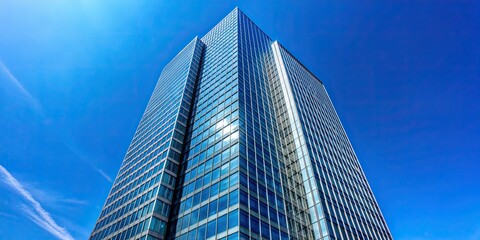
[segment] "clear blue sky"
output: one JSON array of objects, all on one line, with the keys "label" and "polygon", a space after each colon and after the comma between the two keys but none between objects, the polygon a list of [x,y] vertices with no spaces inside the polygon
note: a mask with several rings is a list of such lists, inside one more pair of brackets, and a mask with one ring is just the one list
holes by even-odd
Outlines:
[{"label": "clear blue sky", "polygon": [[360,4],[355,1],[317,1],[298,3],[271,1],[195,1],[182,5],[168,1],[23,1],[0,0],[0,239],[55,239],[59,237],[85,239],[93,227],[158,77],[164,65],[196,35],[202,36],[237,5],[271,37],[278,40],[325,83],[395,239],[480,239],[480,30],[480,7],[478,1],[368,1]]}]

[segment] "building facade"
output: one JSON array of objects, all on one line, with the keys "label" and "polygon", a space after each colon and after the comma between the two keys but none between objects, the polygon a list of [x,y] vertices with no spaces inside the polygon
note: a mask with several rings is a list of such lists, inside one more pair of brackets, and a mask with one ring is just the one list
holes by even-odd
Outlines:
[{"label": "building facade", "polygon": [[135,134],[92,233],[89,239],[220,239],[224,240],[255,239],[393,239],[355,154],[322,82],[317,78],[278,42],[271,39],[237,8],[228,15],[201,39],[195,37],[163,70]]}]

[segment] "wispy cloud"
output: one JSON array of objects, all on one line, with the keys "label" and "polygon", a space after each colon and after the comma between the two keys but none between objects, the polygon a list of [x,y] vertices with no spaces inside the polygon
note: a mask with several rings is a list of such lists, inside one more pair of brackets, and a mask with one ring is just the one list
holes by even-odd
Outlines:
[{"label": "wispy cloud", "polygon": [[22,204],[21,209],[27,216],[31,220],[39,226],[59,239],[66,240],[74,239],[69,232],[64,228],[59,226],[45,209],[41,205],[37,200],[33,198],[32,194],[26,190],[23,186],[17,179],[12,176],[10,172],[1,165],[0,166],[0,175],[2,175],[1,179],[7,186],[11,188],[25,199],[28,204]]},{"label": "wispy cloud", "polygon": [[71,208],[77,209],[81,205],[86,205],[89,203],[86,201],[81,199],[77,199],[68,197],[66,197],[61,193],[51,189],[45,190],[44,186],[40,183],[36,182],[23,182],[22,184],[25,189],[30,192],[32,196],[35,196],[36,200],[40,202],[45,206],[53,206],[57,209],[61,209],[63,210]]},{"label": "wispy cloud", "polygon": [[23,98],[36,110],[40,112],[41,112],[41,106],[37,99],[32,96],[25,88],[21,83],[1,61],[0,62],[0,69],[3,74],[1,75],[4,75],[6,80],[10,82],[22,95]]},{"label": "wispy cloud", "polygon": [[92,163],[92,167],[101,175],[105,178],[108,182],[113,183],[112,178],[102,170],[94,166],[93,165]]},{"label": "wispy cloud", "polygon": [[87,157],[78,150],[77,147],[74,146],[74,144],[68,144],[65,140],[65,146],[73,153],[77,155],[80,159],[81,160],[89,165],[106,180],[111,183],[113,183],[113,181],[111,177],[101,169],[97,167],[87,159]]},{"label": "wispy cloud", "polygon": [[[6,79],[10,84],[14,86],[17,91],[20,92],[22,98],[31,105],[32,109],[33,108],[46,119],[46,117],[43,113],[42,108],[38,100],[30,94],[17,78],[16,78],[2,61],[0,61],[0,79]],[[109,182],[112,183],[112,178],[106,173],[84,158],[82,154],[79,153],[76,149],[72,147],[68,144],[66,144],[69,149],[73,152],[81,157],[83,161],[87,162],[93,169]]]},{"label": "wispy cloud", "polygon": [[15,219],[18,217],[16,216],[8,213],[2,212],[0,212],[0,216],[6,218]]}]

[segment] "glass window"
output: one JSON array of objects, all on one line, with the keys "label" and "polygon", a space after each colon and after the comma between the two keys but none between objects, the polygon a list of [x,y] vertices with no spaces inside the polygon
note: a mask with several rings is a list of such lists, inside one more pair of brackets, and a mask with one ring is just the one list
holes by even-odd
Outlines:
[{"label": "glass window", "polygon": [[196,235],[196,230],[198,229],[195,229],[191,230],[188,234],[188,239],[195,239]]},{"label": "glass window", "polygon": [[230,149],[228,149],[222,152],[222,161],[225,161],[230,155]]},{"label": "glass window", "polygon": [[228,182],[229,178],[227,178],[223,179],[220,183],[220,192],[224,191],[228,189]]},{"label": "glass window", "polygon": [[198,178],[195,182],[195,190],[196,190],[200,189],[203,185],[202,180],[204,179],[202,178]]},{"label": "glass window", "polygon": [[268,218],[268,209],[267,205],[260,201],[260,214],[265,217]]},{"label": "glass window", "polygon": [[277,212],[274,208],[270,207],[269,209],[270,217],[270,221],[277,223],[278,223],[277,216]]},{"label": "glass window", "polygon": [[209,212],[208,216],[211,216],[217,212],[217,200],[213,200],[215,201],[210,202],[209,207]]},{"label": "glass window", "polygon": [[183,229],[187,228],[189,225],[189,221],[190,215],[188,214],[183,217],[182,228]]},{"label": "glass window", "polygon": [[208,188],[204,189],[201,193],[201,202],[202,202],[208,199],[209,198],[209,194],[210,188]]},{"label": "glass window", "polygon": [[227,240],[238,240],[239,239],[238,235],[238,231],[237,233],[232,233],[234,234],[229,235]]},{"label": "glass window", "polygon": [[226,231],[227,227],[227,215],[222,215],[224,216],[219,217],[217,221],[218,225],[217,228],[217,232],[220,233],[224,231]]},{"label": "glass window", "polygon": [[210,187],[211,191],[210,192],[210,196],[212,197],[218,194],[218,188],[219,190],[218,186],[219,187],[218,185],[220,184],[216,183],[214,184]]},{"label": "glass window", "polygon": [[213,160],[211,159],[209,160],[205,163],[205,170],[207,171],[212,168],[212,166]]},{"label": "glass window", "polygon": [[190,193],[194,191],[194,186],[195,182],[191,182],[187,187],[187,193]]},{"label": "glass window", "polygon": [[238,179],[239,177],[238,172],[235,173],[230,176],[230,186],[232,187],[238,183]]},{"label": "glass window", "polygon": [[240,190],[240,203],[245,206],[248,206],[248,197],[247,193],[242,190],[241,192]]},{"label": "glass window", "polygon": [[261,232],[262,230],[261,234],[262,236],[268,239],[270,239],[269,226],[268,224],[262,221],[261,222]]},{"label": "glass window", "polygon": [[230,195],[229,200],[229,206],[232,206],[238,203],[238,192],[239,190],[238,189],[234,191],[229,194]]},{"label": "glass window", "polygon": [[192,207],[195,206],[200,203],[201,192],[200,194],[200,192],[196,194],[193,196],[192,205]]},{"label": "glass window", "polygon": [[279,234],[279,230],[274,227],[272,227],[271,230],[272,239],[278,239],[280,238]]},{"label": "glass window", "polygon": [[281,227],[287,228],[286,218],[285,215],[284,215],[280,213],[279,214],[279,222]]},{"label": "glass window", "polygon": [[228,227],[229,229],[234,227],[237,226],[238,226],[238,209],[233,211],[228,214]]},{"label": "glass window", "polygon": [[214,181],[219,178],[220,174],[220,168],[215,169],[212,173],[212,181]]},{"label": "glass window", "polygon": [[228,173],[229,169],[229,163],[225,163],[227,164],[222,165],[221,170],[221,174],[222,176]]},{"label": "glass window", "polygon": [[218,154],[213,158],[213,167],[219,166],[218,165],[221,161],[221,156],[222,155]]},{"label": "glass window", "polygon": [[192,202],[193,198],[191,197],[187,199],[186,199],[184,203],[185,203],[185,210],[187,210],[191,208],[192,206]]},{"label": "glass window", "polygon": [[198,221],[198,211],[199,213],[198,209],[196,210],[191,212],[190,217],[190,221],[189,225],[192,225],[197,223]]},{"label": "glass window", "polygon": [[224,197],[219,198],[218,203],[218,212],[220,212],[225,209],[227,208],[227,206],[228,194],[226,195],[222,196]]},{"label": "glass window", "polygon": [[206,224],[203,225],[199,227],[198,228],[197,234],[197,238],[193,238],[190,240],[196,239],[200,240],[204,240],[205,238],[206,228]]},{"label": "glass window", "polygon": [[[249,216],[247,213],[242,210],[240,212],[240,226],[244,227],[248,229],[249,227]],[[250,216],[252,219],[253,217],[254,216]]]},{"label": "glass window", "polygon": [[258,200],[254,197],[250,195],[250,209],[253,211],[258,212]]},{"label": "glass window", "polygon": [[203,220],[203,219],[207,218],[208,214],[208,204],[206,205],[201,207],[199,211],[199,221]]},{"label": "glass window", "polygon": [[216,220],[213,220],[209,222],[207,226],[207,231],[206,238],[208,238],[214,236],[216,232]]},{"label": "glass window", "polygon": [[238,156],[236,157],[230,161],[230,169],[233,169],[239,166],[238,165],[239,160]]}]

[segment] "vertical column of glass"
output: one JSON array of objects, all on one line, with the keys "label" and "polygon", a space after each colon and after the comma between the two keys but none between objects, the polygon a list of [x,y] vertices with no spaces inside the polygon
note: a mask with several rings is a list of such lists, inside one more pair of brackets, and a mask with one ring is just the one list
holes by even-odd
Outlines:
[{"label": "vertical column of glass", "polygon": [[[278,51],[281,56],[285,70],[285,76],[291,89],[293,101],[296,106],[298,118],[295,122],[299,123],[305,139],[300,144],[305,146],[313,172],[308,174],[309,181],[314,183],[318,187],[315,191],[320,196],[317,200],[323,207],[323,213],[318,215],[321,224],[322,232],[327,233],[326,238],[351,239],[363,238],[368,239],[392,239],[376,202],[351,146],[349,142],[322,83],[288,52],[278,44]],[[323,231],[326,225],[327,231]]]},{"label": "vertical column of glass", "polygon": [[178,167],[179,158],[192,95],[192,86],[195,82],[202,45],[196,37],[164,68],[137,129],[99,218],[89,239],[119,239],[146,238],[147,232],[157,238],[162,238],[169,210]]},{"label": "vertical column of glass", "polygon": [[[190,62],[190,67],[187,73],[187,78],[181,99],[181,106],[178,111],[170,146],[168,152],[165,166],[158,190],[158,195],[154,205],[154,209],[149,227],[148,236],[154,239],[161,239],[165,238],[166,231],[169,220],[169,215],[173,202],[173,195],[178,177],[178,170],[181,159],[182,151],[185,147],[184,143],[188,121],[190,114],[194,93],[196,86],[198,72],[204,45],[197,37],[194,41],[194,50]],[[174,67],[171,79],[178,73],[183,73],[182,59],[177,56],[174,60]]]},{"label": "vertical column of glass", "polygon": [[271,40],[253,22],[240,12],[239,17],[239,44],[238,48],[239,60],[240,141],[240,230],[242,239],[289,239],[286,215],[286,209],[283,194],[282,180],[280,168],[282,156],[278,139],[278,133],[268,76],[271,67],[272,55],[270,47]]},{"label": "vertical column of glass", "polygon": [[188,135],[180,169],[180,180],[177,184],[177,190],[175,194],[175,207],[171,216],[172,222],[169,226],[168,239],[226,239],[231,240],[238,239],[239,212],[238,208],[239,194],[239,131],[237,52],[237,12],[235,11],[230,14],[201,39],[205,46],[198,80],[195,101],[188,127]]},{"label": "vertical column of glass", "polygon": [[275,58],[275,62],[278,72],[279,86],[278,90],[279,94],[278,98],[282,99],[278,107],[280,112],[286,112],[282,119],[283,130],[283,134],[289,138],[284,138],[284,144],[291,148],[291,152],[286,156],[287,160],[291,162],[291,166],[294,167],[293,177],[297,176],[299,180],[298,186],[304,190],[304,194],[302,197],[306,198],[306,203],[305,208],[308,213],[309,222],[314,235],[313,239],[329,239],[329,235],[323,213],[323,207],[319,199],[318,186],[314,179],[315,171],[315,167],[311,162],[311,157],[307,149],[305,142],[305,136],[299,116],[297,106],[292,91],[283,56],[281,53],[281,45],[277,42],[273,42],[272,47]]},{"label": "vertical column of glass", "polygon": [[[313,198],[307,201],[307,192],[311,192],[311,188],[308,182],[306,158],[303,155],[301,146],[297,146],[300,141],[298,140],[301,136],[298,130],[300,126],[295,123],[294,110],[294,103],[292,106],[292,97],[287,92],[289,86],[286,85],[283,66],[281,66],[282,60],[279,55],[277,41],[272,44],[274,60],[272,64],[272,70],[269,77],[272,90],[272,95],[274,99],[276,117],[282,146],[284,166],[281,169],[285,177],[283,178],[284,192],[286,202],[289,231],[292,239],[314,239],[312,228],[312,222],[316,218],[311,218],[309,208],[314,207]],[[316,238],[321,238],[322,234],[318,233]]]}]

